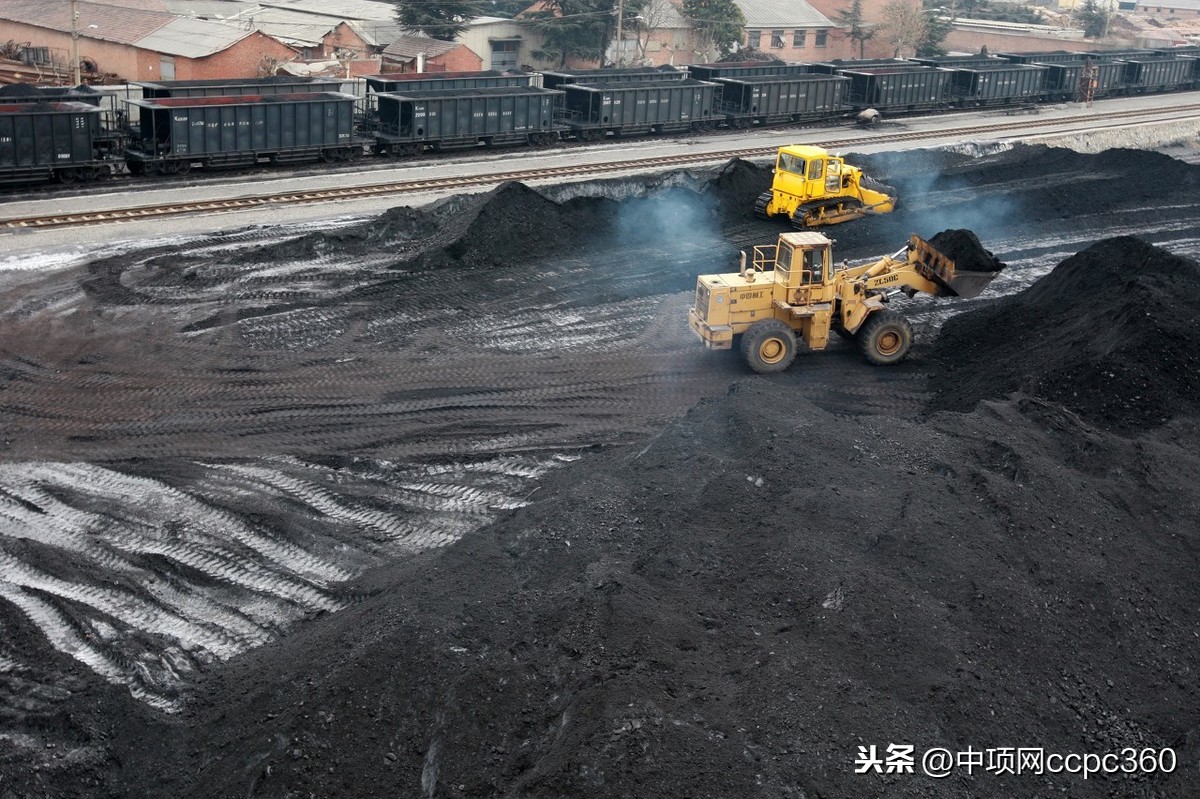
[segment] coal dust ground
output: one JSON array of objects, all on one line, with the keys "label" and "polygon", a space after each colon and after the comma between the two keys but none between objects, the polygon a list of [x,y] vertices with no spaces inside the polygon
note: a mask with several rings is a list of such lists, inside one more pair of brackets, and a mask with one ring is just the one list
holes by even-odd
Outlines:
[{"label": "coal dust ground", "polygon": [[[738,161],[721,170],[531,190],[519,185],[302,235],[257,229],[122,254],[66,269],[0,273],[0,797],[595,797],[1192,797],[1200,793],[1200,617],[1196,354],[1200,289],[1196,167],[1150,152],[1076,153],[1027,146],[995,154],[916,152],[848,159],[901,191],[896,213],[832,229],[839,260],[874,258],[949,228],[969,228],[1007,266],[979,299],[897,299],[921,343],[900,367],[874,369],[842,341],[771,378],[754,377],[729,354],[705,352],[685,324],[696,274],[732,269],[738,248],[770,241],[781,229],[750,214],[769,172]],[[920,751],[1032,747],[1065,754],[1172,748],[1173,773],[1000,775],[963,766],[944,780],[920,775]],[[855,774],[859,746],[914,745],[917,774]]]}]

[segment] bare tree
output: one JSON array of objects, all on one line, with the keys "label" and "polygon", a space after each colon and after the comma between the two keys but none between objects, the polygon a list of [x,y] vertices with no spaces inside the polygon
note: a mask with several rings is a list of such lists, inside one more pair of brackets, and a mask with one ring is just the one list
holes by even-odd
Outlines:
[{"label": "bare tree", "polygon": [[645,0],[634,20],[637,37],[638,54],[639,60],[646,63],[649,44],[656,31],[680,16],[670,0]]},{"label": "bare tree", "polygon": [[877,35],[892,45],[894,57],[908,57],[914,55],[918,47],[926,40],[928,20],[919,3],[912,0],[890,0],[883,8],[882,23]]}]

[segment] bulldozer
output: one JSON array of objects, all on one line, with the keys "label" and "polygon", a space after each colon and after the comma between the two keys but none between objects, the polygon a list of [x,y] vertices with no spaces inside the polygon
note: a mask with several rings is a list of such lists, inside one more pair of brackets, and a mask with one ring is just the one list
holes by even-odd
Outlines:
[{"label": "bulldozer", "polygon": [[755,246],[749,263],[743,250],[738,273],[702,275],[698,278],[694,306],[689,311],[689,325],[709,349],[724,350],[740,345],[741,355],[752,370],[763,374],[783,371],[793,363],[801,340],[811,350],[825,350],[832,334],[855,341],[869,363],[882,366],[899,363],[909,354],[913,341],[913,328],[903,316],[887,308],[890,299],[899,293],[913,298],[917,293],[968,298],[977,297],[1005,265],[985,250],[970,230],[946,230],[928,241],[914,234],[903,249],[875,261],[857,266],[833,264],[832,240],[815,230],[781,233],[776,244]]},{"label": "bulldozer", "polygon": [[819,147],[803,145],[788,145],[778,149],[771,190],[760,195],[756,202],[755,213],[764,218],[787,216],[795,227],[802,229],[848,222],[872,214],[891,213],[898,199],[895,189],[864,175],[860,168],[846,164],[843,159]]}]

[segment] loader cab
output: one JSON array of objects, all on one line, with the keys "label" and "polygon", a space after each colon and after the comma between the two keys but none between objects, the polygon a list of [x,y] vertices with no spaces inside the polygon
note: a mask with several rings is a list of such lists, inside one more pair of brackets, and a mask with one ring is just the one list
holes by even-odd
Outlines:
[{"label": "loader cab", "polygon": [[831,252],[832,241],[822,233],[808,232],[789,232],[780,235],[776,251],[774,270],[774,281],[786,288],[826,284],[832,276]]},{"label": "loader cab", "polygon": [[818,232],[790,232],[780,234],[776,250],[773,278],[776,288],[776,299],[791,305],[800,305],[828,300],[827,294],[832,292],[833,267],[832,260],[832,240]]}]

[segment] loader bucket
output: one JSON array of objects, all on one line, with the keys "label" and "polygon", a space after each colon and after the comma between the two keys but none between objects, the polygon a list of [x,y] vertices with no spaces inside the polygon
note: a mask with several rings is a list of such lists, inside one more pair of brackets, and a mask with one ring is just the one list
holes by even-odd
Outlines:
[{"label": "loader bucket", "polygon": [[940,287],[939,296],[977,297],[1006,265],[981,246],[977,237],[970,230],[958,229],[943,231],[927,241],[914,234],[910,239],[910,246],[925,276]]}]

